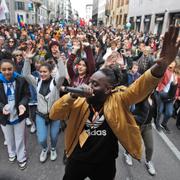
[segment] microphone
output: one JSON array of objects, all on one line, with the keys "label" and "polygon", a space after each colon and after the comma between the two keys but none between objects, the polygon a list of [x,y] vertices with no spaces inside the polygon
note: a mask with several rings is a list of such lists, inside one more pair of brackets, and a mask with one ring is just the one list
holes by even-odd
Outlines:
[{"label": "microphone", "polygon": [[84,92],[84,90],[80,88],[76,87],[75,87],[64,86],[62,87],[61,88],[63,92],[67,92],[79,94],[83,94]]},{"label": "microphone", "polygon": [[[83,94],[87,92],[81,88],[77,87],[76,87],[62,86],[61,89],[63,92],[68,92],[78,94],[84,95]],[[94,96],[94,94],[91,95]]]}]

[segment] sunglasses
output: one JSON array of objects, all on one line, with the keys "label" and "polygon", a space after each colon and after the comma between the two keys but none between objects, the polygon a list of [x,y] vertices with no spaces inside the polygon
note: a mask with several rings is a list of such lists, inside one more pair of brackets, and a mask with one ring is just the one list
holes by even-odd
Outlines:
[{"label": "sunglasses", "polygon": [[14,41],[10,41],[8,42],[14,43]]},{"label": "sunglasses", "polygon": [[21,57],[23,56],[20,54],[15,56],[18,57],[18,56]]}]

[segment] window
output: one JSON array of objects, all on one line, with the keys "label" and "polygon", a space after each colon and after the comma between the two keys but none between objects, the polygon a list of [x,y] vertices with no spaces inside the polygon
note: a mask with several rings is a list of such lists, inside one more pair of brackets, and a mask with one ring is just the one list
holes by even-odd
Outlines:
[{"label": "window", "polygon": [[116,19],[116,25],[118,25],[118,20],[119,16],[117,14]]},{"label": "window", "polygon": [[122,15],[120,15],[119,22],[120,26],[122,23]]},{"label": "window", "polygon": [[33,11],[33,3],[28,3],[28,9],[29,11]]},{"label": "window", "polygon": [[25,10],[25,3],[23,2],[16,1],[15,4],[15,10]]},{"label": "window", "polygon": [[125,25],[127,20],[127,14],[124,14],[123,24]]}]

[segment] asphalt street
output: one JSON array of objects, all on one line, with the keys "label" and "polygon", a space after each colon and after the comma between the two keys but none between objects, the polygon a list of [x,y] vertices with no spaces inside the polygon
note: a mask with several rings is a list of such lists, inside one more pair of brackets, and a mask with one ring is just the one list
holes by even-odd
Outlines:
[{"label": "asphalt street", "polygon": [[[29,129],[28,127],[26,132],[27,138],[27,143],[28,155],[29,159],[28,162],[28,166],[25,170],[21,171],[18,167],[17,163],[12,164],[8,162],[7,149],[3,144],[4,140],[1,130],[0,133],[0,180],[61,180],[63,176],[64,172],[64,166],[62,162],[63,152],[64,147],[63,142],[63,133],[60,134],[58,142],[58,156],[57,160],[53,163],[49,158],[45,163],[41,164],[39,161],[39,156],[41,149],[37,142],[36,135],[29,133]],[[166,143],[157,132],[156,130],[153,130],[154,136],[154,149],[153,162],[157,171],[157,175],[153,177],[149,175],[146,169],[144,162],[144,155],[140,163],[139,161],[133,160],[133,166],[129,166],[125,164],[123,155],[124,149],[120,146],[119,156],[117,160],[117,169],[116,180],[179,180],[180,176],[180,162],[173,152]],[[178,150],[180,150],[179,146],[180,142],[179,140],[180,136],[180,132],[175,126],[175,121],[170,121],[170,127],[173,133],[167,136],[171,142],[175,145]]]}]

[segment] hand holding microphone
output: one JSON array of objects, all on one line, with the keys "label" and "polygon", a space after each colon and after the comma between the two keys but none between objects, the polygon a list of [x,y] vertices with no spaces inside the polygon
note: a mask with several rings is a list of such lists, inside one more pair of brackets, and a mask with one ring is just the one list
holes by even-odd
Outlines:
[{"label": "hand holding microphone", "polygon": [[61,90],[65,92],[70,92],[72,97],[74,98],[81,97],[85,97],[94,96],[93,91],[93,89],[89,86],[85,84],[83,84],[77,87],[73,87],[63,86],[62,85]]}]

